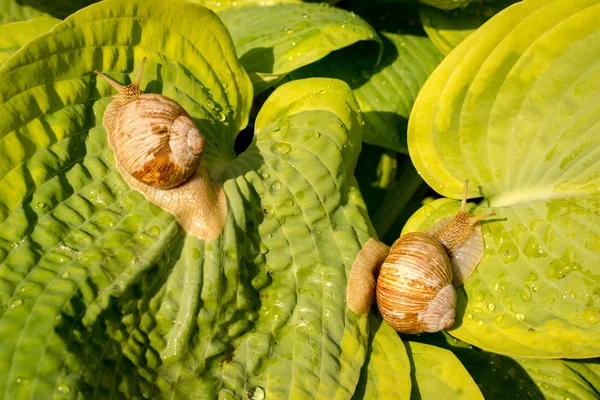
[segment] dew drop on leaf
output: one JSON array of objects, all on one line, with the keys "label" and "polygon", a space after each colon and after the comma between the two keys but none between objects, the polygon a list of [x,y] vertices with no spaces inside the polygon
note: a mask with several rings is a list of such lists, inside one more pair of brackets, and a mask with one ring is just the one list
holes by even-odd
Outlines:
[{"label": "dew drop on leaf", "polygon": [[318,138],[320,137],[320,133],[318,132],[314,132],[313,136],[314,138]]},{"label": "dew drop on leaf", "polygon": [[500,315],[499,315],[495,318],[496,322],[499,322],[497,323],[501,322],[504,318],[504,316]]},{"label": "dew drop on leaf", "polygon": [[488,306],[488,310],[490,311],[494,311],[495,309],[495,305],[493,303],[489,303]]},{"label": "dew drop on leaf", "polygon": [[16,298],[18,299],[13,300],[10,305],[11,308],[16,308],[22,305],[24,300]]},{"label": "dew drop on leaf", "polygon": [[57,388],[58,391],[62,393],[67,394],[71,392],[71,389],[69,385],[64,384],[60,384]]},{"label": "dew drop on leaf", "polygon": [[526,317],[523,313],[517,313],[515,316],[517,320],[521,322],[525,321]]},{"label": "dew drop on leaf", "polygon": [[223,112],[219,112],[218,114],[218,118],[220,122],[224,122],[226,119],[226,117],[224,113]]},{"label": "dew drop on leaf", "polygon": [[531,297],[531,288],[530,290],[529,286],[525,285],[522,290],[521,293],[521,300],[525,302],[529,301]]},{"label": "dew drop on leaf", "polygon": [[282,185],[280,181],[279,180],[275,180],[271,186],[271,188],[275,191],[277,191],[281,189]]},{"label": "dew drop on leaf", "polygon": [[266,172],[262,173],[263,180],[264,179],[269,179],[270,175],[269,173]]},{"label": "dew drop on leaf", "polygon": [[584,311],[583,315],[586,322],[590,323],[591,324],[596,324],[599,322],[599,318],[598,311],[596,308],[592,307],[587,307]]},{"label": "dew drop on leaf", "polygon": [[276,142],[274,146],[274,151],[281,154],[286,154],[290,152],[291,151],[291,147],[289,144],[280,142]]}]

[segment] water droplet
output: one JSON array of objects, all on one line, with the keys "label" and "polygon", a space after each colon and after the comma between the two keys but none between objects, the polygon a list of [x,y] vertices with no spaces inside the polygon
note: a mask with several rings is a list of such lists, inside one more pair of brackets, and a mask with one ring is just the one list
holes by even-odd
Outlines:
[{"label": "water droplet", "polygon": [[485,325],[484,324],[484,322],[480,320],[479,322],[478,320],[478,325],[481,326]]},{"label": "water droplet", "polygon": [[465,317],[469,320],[472,320],[473,319],[473,315],[471,314],[469,314]]},{"label": "water droplet", "polygon": [[535,286],[533,286],[532,289],[533,292],[537,292],[539,291],[539,287]]},{"label": "water droplet", "polygon": [[280,142],[276,142],[274,146],[274,151],[281,154],[286,154],[290,152],[291,151],[291,147],[289,144]]},{"label": "water droplet", "polygon": [[591,307],[587,307],[584,311],[583,315],[585,320],[589,323],[592,324],[597,324],[599,321],[598,310],[595,308]]},{"label": "water droplet", "polygon": [[493,303],[489,303],[488,306],[488,310],[490,311],[494,311],[495,309],[495,305]]},{"label": "water droplet", "polygon": [[248,398],[251,400],[264,400],[265,398],[265,393],[264,389],[258,386],[247,392]]},{"label": "water droplet", "polygon": [[236,259],[237,261],[237,252],[235,248],[230,248],[226,250],[226,256],[231,259],[235,261]]},{"label": "water droplet", "polygon": [[275,180],[271,186],[272,190],[277,191],[281,189],[282,185],[280,181],[279,180]]},{"label": "water droplet", "polygon": [[220,122],[224,122],[226,119],[226,117],[224,113],[223,112],[219,112],[218,114],[218,118]]},{"label": "water droplet", "polygon": [[10,305],[11,308],[16,308],[22,305],[23,304],[23,300],[18,298],[14,300],[13,300]]},{"label": "water droplet", "polygon": [[521,300],[525,302],[529,301],[531,297],[531,291],[529,287],[530,286],[525,285],[522,290],[521,293]]},{"label": "water droplet", "polygon": [[262,173],[263,180],[264,179],[269,179],[270,175],[269,173],[266,172]]},{"label": "water droplet", "polygon": [[525,315],[521,313],[517,313],[515,316],[517,320],[521,322],[525,321],[526,317]]},{"label": "water droplet", "polygon": [[212,100],[208,100],[207,105],[208,108],[212,110],[216,109],[215,108],[215,104]]},{"label": "water droplet", "polygon": [[37,205],[38,208],[45,208],[46,206],[47,205],[43,202],[38,202]]},{"label": "water droplet", "polygon": [[485,293],[481,292],[477,294],[476,299],[477,302],[482,302],[485,298]]},{"label": "water droplet", "polygon": [[314,132],[313,135],[314,138],[318,138],[320,137],[320,133],[318,132]]},{"label": "water droplet", "polygon": [[309,18],[308,17],[308,15],[306,14],[302,14],[302,18],[305,19]]},{"label": "water droplet", "polygon": [[574,292],[570,292],[570,294],[569,294],[571,298],[576,298],[576,293]]},{"label": "water droplet", "polygon": [[148,233],[150,236],[154,236],[154,237],[158,236],[161,232],[161,231],[160,227],[156,226],[151,226],[153,227],[149,228]]},{"label": "water droplet", "polygon": [[284,202],[284,206],[288,207],[292,207],[294,204],[294,200],[290,198],[288,199]]},{"label": "water droplet", "polygon": [[538,277],[537,273],[533,272],[531,272],[527,277],[526,279],[529,281],[535,281],[539,278]]},{"label": "water droplet", "polygon": [[12,242],[10,245],[12,249],[14,249],[18,247],[19,247],[19,243],[17,242]]},{"label": "water droplet", "polygon": [[290,28],[285,28],[284,30],[287,34],[288,35],[292,35],[294,32],[294,30]]},{"label": "water droplet", "polygon": [[499,322],[497,323],[501,322],[504,318],[504,316],[500,315],[499,315],[495,318],[496,322]]},{"label": "water droplet", "polygon": [[70,273],[69,272],[65,272],[60,276],[64,279],[68,279],[70,277]]},{"label": "water droplet", "polygon": [[26,385],[30,383],[30,380],[27,378],[20,378],[20,377],[15,380],[17,384]]},{"label": "water droplet", "polygon": [[71,389],[69,385],[64,384],[60,384],[57,388],[57,389],[59,392],[67,394],[71,392]]}]

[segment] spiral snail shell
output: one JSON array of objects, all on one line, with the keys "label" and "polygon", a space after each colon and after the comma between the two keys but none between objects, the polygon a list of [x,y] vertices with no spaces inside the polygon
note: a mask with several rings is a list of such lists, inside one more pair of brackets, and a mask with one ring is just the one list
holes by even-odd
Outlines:
[{"label": "spiral snail shell", "polygon": [[148,200],[174,215],[186,232],[203,240],[214,240],[220,235],[224,227],[227,211],[227,202],[221,187],[213,182],[206,167],[202,161],[205,141],[197,127],[189,115],[177,102],[162,95],[141,92],[140,87],[142,73],[146,59],[144,57],[132,85],[121,85],[97,70],[93,71],[118,92],[104,112],[103,124],[107,132],[108,144],[115,156],[115,164],[116,168],[128,185],[143,194]]},{"label": "spiral snail shell", "polygon": [[427,232],[414,232],[403,235],[394,243],[385,258],[381,256],[384,245],[373,240],[366,243],[360,253],[376,254],[380,257],[370,257],[371,263],[365,263],[365,254],[357,258],[351,272],[347,290],[348,306],[358,314],[368,313],[373,296],[372,291],[376,293],[376,302],[384,320],[397,331],[405,333],[435,332],[452,327],[455,318],[456,296],[455,286],[460,286],[472,273],[483,256],[484,250],[483,237],[479,221],[496,214],[494,213],[475,216],[466,213],[467,180],[459,212],[453,218],[447,218],[435,224]]},{"label": "spiral snail shell", "polygon": [[135,178],[148,185],[163,189],[169,189],[180,185],[189,179],[196,171],[201,162],[204,146],[204,140],[199,130],[188,114],[177,102],[162,95],[142,93],[139,87],[145,62],[145,57],[140,66],[135,80],[131,85],[125,86],[119,84],[99,71],[94,71],[119,92],[105,110],[103,122],[108,134],[109,144],[115,150],[115,157],[125,170]]}]

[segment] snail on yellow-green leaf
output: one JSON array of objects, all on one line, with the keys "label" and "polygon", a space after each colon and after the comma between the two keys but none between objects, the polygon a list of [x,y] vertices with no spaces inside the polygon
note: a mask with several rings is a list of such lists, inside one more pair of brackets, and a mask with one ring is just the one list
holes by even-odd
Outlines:
[{"label": "snail on yellow-green leaf", "polygon": [[424,232],[415,232],[402,235],[389,250],[384,244],[373,239],[367,241],[358,255],[351,270],[347,288],[347,302],[350,309],[360,315],[367,315],[374,298],[385,321],[397,331],[405,333],[435,332],[452,327],[455,318],[456,296],[455,286],[461,286],[474,271],[484,254],[484,244],[480,221],[496,213],[491,213],[475,216],[466,213],[467,180],[460,210],[454,217],[445,219],[437,223]]},{"label": "snail on yellow-green leaf", "polygon": [[149,201],[172,213],[187,232],[204,240],[213,240],[219,236],[224,225],[227,208],[226,200],[222,189],[211,180],[206,168],[202,163],[204,147],[204,137],[188,113],[176,101],[161,95],[141,92],[140,85],[146,58],[141,61],[134,83],[126,86],[121,85],[99,71],[94,72],[106,81],[118,92],[106,109],[103,118],[103,124],[107,132],[109,147],[114,151],[116,167],[125,181],[133,188],[144,194]]}]

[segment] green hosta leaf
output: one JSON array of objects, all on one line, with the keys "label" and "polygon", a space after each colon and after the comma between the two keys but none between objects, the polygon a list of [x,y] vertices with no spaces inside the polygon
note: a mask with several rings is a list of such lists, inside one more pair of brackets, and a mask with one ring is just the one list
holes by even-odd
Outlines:
[{"label": "green hosta leaf", "polygon": [[368,352],[366,362],[362,370],[361,377],[354,395],[352,399],[409,399],[411,391],[411,380],[410,376],[411,366],[404,346],[397,333],[376,314],[371,313],[369,317],[370,332]]},{"label": "green hosta leaf", "polygon": [[406,133],[409,115],[420,88],[442,59],[441,55],[429,39],[411,35],[401,35],[390,33],[382,33],[384,47],[382,60],[378,66],[375,51],[367,46],[357,50],[356,46],[338,51],[323,59],[292,74],[291,78],[313,76],[336,77],[345,81],[351,86],[362,110],[365,123],[365,130],[363,139],[366,143],[373,144],[407,154]]},{"label": "green hosta leaf", "polygon": [[419,0],[422,2],[440,9],[446,10],[450,10],[455,9],[461,7],[465,7],[469,5],[474,0]]},{"label": "green hosta leaf", "polygon": [[77,11],[94,3],[100,0],[66,0],[56,1],[34,0],[18,0],[19,3],[37,9],[54,17],[63,19]]},{"label": "green hosta leaf", "polygon": [[[255,142],[237,159],[232,149],[235,136],[246,124],[253,94],[250,81],[237,59],[231,39],[216,15],[204,8],[184,2],[141,1],[137,2],[105,1],[81,11],[21,48],[0,70],[0,161],[0,370],[0,392],[5,398],[96,397],[248,398],[270,397],[348,398],[354,392],[367,351],[368,322],[345,309],[346,276],[359,249],[373,234],[353,173],[361,143],[360,113],[349,87],[341,81],[325,79],[298,81],[275,90],[257,119]],[[173,218],[130,189],[115,170],[113,152],[108,148],[101,117],[114,91],[92,73],[95,68],[126,84],[142,58],[147,57],[141,89],[174,98],[188,111],[206,137],[206,164],[227,195],[228,215],[221,237],[208,243],[185,234]]]},{"label": "green hosta leaf", "polygon": [[[542,399],[560,400],[568,398],[574,400],[594,400],[600,398],[600,367],[597,360],[592,360],[588,362],[583,361],[545,360],[522,358],[515,359],[524,369],[527,374],[535,381],[543,395]],[[508,369],[507,374],[511,375],[515,374],[515,370]]]},{"label": "green hosta leaf", "polygon": [[270,6],[285,3],[300,3],[302,0],[186,0],[189,2],[198,4],[206,7],[211,9],[216,12],[221,11],[227,8],[239,8],[249,6]]},{"label": "green hosta leaf", "polygon": [[452,400],[456,399],[483,400],[483,396],[474,381],[458,359],[449,351],[438,347],[416,342],[406,341],[405,343],[412,367],[412,384],[411,399],[419,399],[428,400],[445,399]]},{"label": "green hosta leaf", "polygon": [[[600,3],[596,0],[571,2],[531,0],[515,5],[494,17],[450,54],[427,82],[415,104],[409,124],[409,150],[416,167],[427,182],[445,196],[459,198],[466,178],[470,178],[469,196],[485,196],[485,203],[498,214],[497,218],[484,224],[486,255],[459,295],[458,319],[452,334],[461,339],[489,350],[523,356],[584,358],[600,355],[600,313],[600,223],[599,168],[600,74],[597,59],[591,55],[600,52],[600,29],[596,22],[600,17]],[[458,209],[458,202],[439,200],[418,212],[405,231],[420,229]]]},{"label": "green hosta leaf", "polygon": [[486,2],[479,2],[471,3],[468,7],[450,11],[446,11],[431,7],[422,7],[420,11],[421,22],[426,33],[441,52],[446,55],[485,22],[494,15],[511,4],[515,3],[517,0],[489,0]]},{"label": "green hosta leaf", "polygon": [[600,369],[598,359],[575,361],[534,359],[517,357],[513,358],[477,349],[444,333],[440,333],[432,335],[424,335],[416,338],[425,343],[439,346],[452,351],[471,375],[486,399],[557,399],[590,400],[598,398],[600,385]]},{"label": "green hosta leaf", "polygon": [[0,25],[0,66],[15,52],[21,48],[25,43],[38,36],[50,30],[53,26],[57,24],[60,20],[47,16],[41,16],[27,21],[11,23],[11,24]]},{"label": "green hosta leaf", "polygon": [[[232,35],[241,63],[253,78],[257,91],[264,89],[289,72],[316,61],[333,51],[363,40],[379,41],[377,34],[367,23],[353,13],[329,6],[325,3],[319,4],[303,3],[305,4],[282,4],[268,7],[252,6],[226,9],[219,14]],[[269,74],[266,78],[260,79],[264,74]]]},{"label": "green hosta leaf", "polygon": [[45,13],[37,9],[21,3],[16,0],[0,0],[0,24],[4,24],[12,22],[29,20],[33,18],[45,15]]}]

